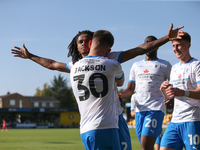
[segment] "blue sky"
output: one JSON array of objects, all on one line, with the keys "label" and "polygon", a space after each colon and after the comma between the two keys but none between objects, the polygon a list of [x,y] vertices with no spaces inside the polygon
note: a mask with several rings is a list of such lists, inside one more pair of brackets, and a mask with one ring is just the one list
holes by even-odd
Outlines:
[{"label": "blue sky", "polygon": [[[70,62],[72,59],[67,57],[68,50],[67,47],[71,40],[79,31],[87,29],[93,31],[101,29],[109,30],[115,36],[115,43],[111,51],[121,51],[136,47],[143,43],[145,38],[149,35],[153,35],[160,38],[166,35],[171,23],[173,23],[175,28],[183,25],[185,26],[183,30],[188,32],[192,38],[191,55],[200,60],[199,46],[200,36],[200,1],[142,1],[120,0],[101,0],[103,1],[91,0],[41,0],[0,0],[0,38],[1,44],[0,65],[1,69],[0,88],[0,95],[5,95],[8,91],[11,93],[18,93],[27,96],[32,96],[36,93],[36,88],[43,88],[44,83],[50,83],[54,76],[62,75],[69,80],[68,85],[70,87],[69,74],[56,71],[52,71],[42,67],[32,61],[14,57],[10,50],[15,46],[21,47],[24,42],[30,52],[39,56],[53,59],[60,62]],[[178,60],[172,50],[171,42],[160,47],[158,53],[158,57],[169,61],[173,66]],[[144,59],[145,54],[122,64],[122,67],[125,73],[125,83],[123,87],[125,89],[128,83],[129,71],[134,62]]]}]

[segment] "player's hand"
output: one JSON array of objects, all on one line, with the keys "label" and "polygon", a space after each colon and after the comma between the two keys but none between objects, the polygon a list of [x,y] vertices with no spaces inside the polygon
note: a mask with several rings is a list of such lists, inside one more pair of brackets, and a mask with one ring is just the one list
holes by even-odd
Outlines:
[{"label": "player's hand", "polygon": [[173,25],[171,22],[171,26],[169,30],[168,29],[168,34],[167,34],[169,38],[170,41],[178,39],[182,39],[181,35],[183,35],[183,32],[179,32],[180,29],[184,28],[184,26],[181,26],[173,30],[172,31],[173,27]]},{"label": "player's hand", "polygon": [[16,49],[11,49],[11,53],[14,54],[14,57],[20,57],[26,59],[30,58],[30,54],[26,47],[25,46],[24,42],[22,46],[23,46],[23,49],[19,47],[15,46],[13,47]]},{"label": "player's hand", "polygon": [[168,81],[165,81],[161,84],[160,89],[160,90],[163,95],[166,99],[172,99],[174,96],[170,91],[169,89],[171,88],[171,83],[170,85]]},{"label": "player's hand", "polygon": [[123,101],[125,100],[121,97],[121,93],[118,93],[118,97],[121,103],[125,102]]},{"label": "player's hand", "polygon": [[166,99],[165,97],[164,101],[164,105],[171,106],[175,105],[174,104],[174,99]]},{"label": "player's hand", "polygon": [[135,117],[135,111],[131,111],[130,113],[131,117]]},{"label": "player's hand", "polygon": [[165,89],[169,87],[170,85],[168,81],[163,81],[163,82],[160,87],[161,92],[163,88],[164,89]]},{"label": "player's hand", "polygon": [[167,95],[171,97],[180,96],[184,96],[185,92],[185,91],[176,87],[171,87],[171,86],[167,88],[166,91]]}]

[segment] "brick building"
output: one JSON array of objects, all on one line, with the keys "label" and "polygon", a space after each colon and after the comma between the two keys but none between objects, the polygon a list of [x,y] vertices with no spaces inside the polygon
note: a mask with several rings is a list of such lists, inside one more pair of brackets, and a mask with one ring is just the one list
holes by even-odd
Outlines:
[{"label": "brick building", "polygon": [[20,109],[25,108],[59,108],[59,101],[53,97],[31,97],[23,96],[17,93],[12,94],[8,93],[7,95],[0,96],[0,108],[16,108]]},{"label": "brick building", "polygon": [[78,111],[78,109],[63,109],[59,107],[60,101],[59,101],[53,97],[47,96],[49,97],[38,97],[24,96],[17,93],[13,93],[13,94],[8,93],[5,95],[0,96],[0,120],[4,118],[5,119],[10,122],[16,127],[17,126],[23,126],[22,123],[25,126],[32,123],[31,127],[39,125],[45,125],[50,123],[54,125],[54,126],[73,127],[78,124],[79,124],[80,119],[80,115]]}]

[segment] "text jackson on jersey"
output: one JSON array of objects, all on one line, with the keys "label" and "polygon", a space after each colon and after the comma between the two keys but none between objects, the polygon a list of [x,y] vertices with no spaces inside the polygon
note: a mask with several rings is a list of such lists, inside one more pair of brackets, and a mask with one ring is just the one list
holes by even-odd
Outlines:
[{"label": "text jackson on jersey", "polygon": [[106,69],[106,65],[82,65],[84,66],[80,66],[75,68],[75,72],[73,73],[77,73],[87,71],[95,71],[93,70],[100,71],[105,71]]}]

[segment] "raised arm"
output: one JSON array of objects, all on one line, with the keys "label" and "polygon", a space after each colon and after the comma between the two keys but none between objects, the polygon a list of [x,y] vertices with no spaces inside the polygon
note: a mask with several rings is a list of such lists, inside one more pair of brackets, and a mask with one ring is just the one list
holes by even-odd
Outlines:
[{"label": "raised arm", "polygon": [[178,31],[185,26],[182,26],[176,29],[172,30],[173,28],[173,24],[171,24],[171,26],[169,30],[168,29],[168,34],[165,36],[157,40],[150,42],[142,44],[135,48],[127,50],[122,53],[121,62],[121,63],[129,60],[137,56],[142,55],[158,48],[163,45],[169,41],[170,41],[174,39],[178,39],[182,38],[178,35]]},{"label": "raised arm", "polygon": [[40,57],[30,53],[25,46],[25,44],[23,44],[23,49],[19,47],[13,47],[16,49],[11,49],[11,53],[14,54],[14,57],[18,57],[26,59],[29,59],[46,68],[52,70],[56,70],[58,71],[70,73],[68,69],[65,67],[65,63],[58,62],[51,59],[45,58]]}]

